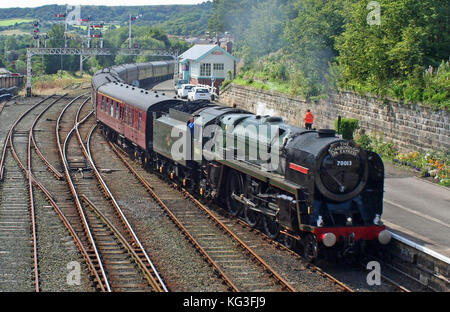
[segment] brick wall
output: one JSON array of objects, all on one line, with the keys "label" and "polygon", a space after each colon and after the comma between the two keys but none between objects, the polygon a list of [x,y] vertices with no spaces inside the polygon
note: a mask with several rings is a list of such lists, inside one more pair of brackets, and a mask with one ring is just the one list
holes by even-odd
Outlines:
[{"label": "brick wall", "polygon": [[307,108],[311,109],[315,119],[313,127],[318,128],[334,128],[334,123],[338,115],[349,118],[355,118],[359,120],[360,128],[365,129],[367,133],[383,133],[385,141],[391,141],[406,150],[431,150],[450,151],[450,127],[448,111],[437,111],[417,105],[407,106],[394,101],[389,101],[385,103],[377,98],[362,96],[349,92],[334,93],[328,98],[315,103],[308,102],[298,97],[293,97],[276,92],[263,90],[231,84],[224,89],[221,93],[219,101],[224,104],[230,106],[234,104],[239,107],[260,115],[275,115],[283,117],[287,123],[304,128],[303,118]]},{"label": "brick wall", "polygon": [[[211,79],[199,78],[199,79],[191,77],[190,82],[192,84],[201,84],[209,86],[211,86]],[[214,83],[214,87],[218,88],[221,83],[225,80],[223,79],[216,79]]]}]

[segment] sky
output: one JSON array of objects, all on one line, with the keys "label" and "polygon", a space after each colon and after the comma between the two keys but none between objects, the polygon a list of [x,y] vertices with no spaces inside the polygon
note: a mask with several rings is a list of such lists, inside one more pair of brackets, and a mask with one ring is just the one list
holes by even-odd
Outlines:
[{"label": "sky", "polygon": [[148,5],[161,5],[184,4],[199,4],[208,0],[125,0],[127,1],[119,0],[99,0],[95,1],[89,0],[22,0],[17,2],[13,1],[5,0],[0,0],[0,8],[22,7],[35,7],[52,4],[65,5],[65,4],[74,5],[99,5],[114,6],[121,5],[119,6]]}]

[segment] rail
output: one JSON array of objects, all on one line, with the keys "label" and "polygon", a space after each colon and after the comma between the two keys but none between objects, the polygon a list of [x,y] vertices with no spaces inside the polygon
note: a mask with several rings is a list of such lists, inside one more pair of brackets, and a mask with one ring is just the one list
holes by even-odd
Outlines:
[{"label": "rail", "polygon": [[96,126],[93,126],[88,135],[88,140],[86,146],[83,142],[81,137],[77,125],[77,136],[81,147],[84,154],[86,158],[89,162],[93,171],[103,190],[104,190],[111,201],[115,210],[131,237],[134,245],[136,245],[139,250],[144,256],[146,261],[149,265],[157,280],[152,283],[159,286],[155,288],[160,291],[168,292],[168,289],[163,281],[145,249],[135,233],[114,196],[110,190],[102,177],[99,172],[91,156],[90,147],[90,139],[94,130]]},{"label": "rail", "polygon": [[[71,135],[75,130],[75,126],[71,129],[67,135],[63,144],[61,142],[60,132],[59,134],[61,120],[63,115],[68,108],[70,106],[77,100],[83,96],[87,95],[89,93],[85,93],[75,98],[66,105],[61,112],[58,118],[55,129],[57,141],[57,145],[61,160],[64,168],[66,179],[70,189],[83,225],[84,230],[88,239],[89,243],[93,250],[95,259],[98,264],[100,274],[99,274],[102,287],[108,292],[111,292],[111,287],[105,272],[99,253],[88,225],[86,217],[73,181],[70,175],[70,171],[69,166],[66,155],[67,145],[69,139]],[[89,98],[84,102],[85,104]]]},{"label": "rail", "polygon": [[[114,144],[110,142],[109,143],[115,153],[120,159],[142,184],[150,194],[165,211],[176,225],[181,229],[184,234],[191,242],[217,271],[231,289],[238,292],[238,289],[229,278],[199,244],[172,212],[168,206],[164,203],[154,191],[150,184],[132,167]],[[235,241],[239,244],[239,246],[249,254],[259,264],[268,272],[270,272],[271,276],[285,289],[292,292],[297,291],[268,264],[260,257],[247,245],[233,233],[211,213],[207,212],[210,218]],[[186,192],[185,194],[196,206],[203,205]],[[207,210],[207,209],[203,206]]]},{"label": "rail", "polygon": [[[24,166],[17,154],[14,147],[14,141],[13,136],[14,130],[18,123],[28,114],[37,107],[52,97],[53,95],[40,101],[27,110],[14,122],[9,131],[7,136],[7,140],[4,146],[4,152],[2,156],[1,165],[2,169],[7,145],[7,141],[9,141],[9,145],[13,156],[26,176],[28,183],[28,187],[30,202],[30,212],[32,240],[33,256],[33,266],[35,290],[37,292],[41,291],[40,290],[39,274],[38,261],[37,242],[36,227],[36,223],[34,201],[33,191],[32,184],[33,179],[31,175],[30,168],[31,164],[30,159],[31,159],[30,140],[28,140],[27,153],[28,164],[28,168]],[[1,170],[3,173],[3,169]]]}]

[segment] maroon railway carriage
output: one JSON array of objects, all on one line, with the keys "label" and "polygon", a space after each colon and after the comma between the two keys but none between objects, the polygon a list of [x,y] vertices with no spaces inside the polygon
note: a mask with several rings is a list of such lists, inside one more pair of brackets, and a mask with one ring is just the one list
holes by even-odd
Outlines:
[{"label": "maroon railway carriage", "polygon": [[118,82],[111,82],[99,87],[96,96],[96,113],[97,119],[102,126],[104,133],[112,140],[133,149],[133,153],[135,157],[143,156],[144,152],[152,149],[153,117],[153,113],[157,113],[168,112],[169,108],[178,105],[181,101],[173,97],[166,96],[164,93],[159,93],[155,91],[149,91]]}]

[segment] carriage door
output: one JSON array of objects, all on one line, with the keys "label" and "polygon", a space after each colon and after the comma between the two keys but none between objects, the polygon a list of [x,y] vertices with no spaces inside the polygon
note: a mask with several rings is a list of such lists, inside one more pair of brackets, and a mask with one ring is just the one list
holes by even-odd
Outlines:
[{"label": "carriage door", "polygon": [[118,132],[123,135],[124,131],[124,105],[123,103],[119,103],[119,113],[118,128]]}]

